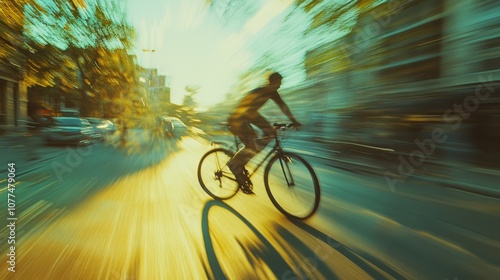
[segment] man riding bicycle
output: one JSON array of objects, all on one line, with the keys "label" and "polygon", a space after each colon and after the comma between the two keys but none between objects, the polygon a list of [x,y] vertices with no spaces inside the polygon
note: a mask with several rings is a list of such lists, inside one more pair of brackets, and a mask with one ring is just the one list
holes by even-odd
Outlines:
[{"label": "man riding bicycle", "polygon": [[[248,162],[252,158],[258,153],[263,150],[276,134],[275,130],[272,126],[258,111],[270,98],[279,106],[281,110],[293,123],[294,127],[300,127],[300,123],[295,118],[288,107],[281,98],[277,90],[280,88],[283,77],[279,73],[275,72],[268,77],[268,82],[265,86],[257,88],[249,92],[230,115],[228,121],[230,127],[230,131],[242,141],[244,147],[237,152],[228,163],[229,168],[235,176],[237,181],[244,193],[249,194],[253,194],[252,185],[247,175],[247,172],[244,167]],[[257,134],[251,125],[253,124],[263,132],[263,138],[257,139]]]}]

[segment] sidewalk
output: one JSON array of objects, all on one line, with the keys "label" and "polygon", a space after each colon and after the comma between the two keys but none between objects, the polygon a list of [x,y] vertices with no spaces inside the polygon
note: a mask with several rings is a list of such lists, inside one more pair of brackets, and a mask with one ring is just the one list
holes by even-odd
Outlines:
[{"label": "sidewalk", "polygon": [[63,152],[61,149],[53,149],[49,151],[44,150],[44,145],[43,138],[38,134],[27,132],[10,132],[0,137],[0,149],[1,153],[0,168],[0,174],[7,174],[7,163],[15,163],[17,167],[16,177],[35,170],[42,162],[55,158]]},{"label": "sidewalk", "polygon": [[[500,185],[498,181],[500,178],[500,170],[490,167],[480,167],[458,161],[434,162],[428,160],[420,166],[415,168],[415,172],[406,176],[404,180],[420,180],[434,182],[446,187],[453,188],[472,193],[496,198],[500,198]],[[329,161],[331,166],[339,167],[335,163],[340,163],[344,166],[351,166],[354,170],[358,170],[377,175],[384,176],[387,170],[397,170],[400,163],[395,153],[393,158],[386,158],[382,157],[381,160],[366,155],[366,158],[346,155],[342,157],[342,151],[334,151],[331,144],[328,140],[322,139],[315,139],[314,144],[320,146],[323,150],[331,152],[315,155]],[[388,168],[388,164],[393,165]],[[306,140],[311,141],[311,139]]]},{"label": "sidewalk", "polygon": [[450,178],[426,177],[415,175],[417,177],[424,180],[429,180],[440,183],[446,186],[477,194],[491,197],[500,198],[500,185],[498,181],[500,177],[500,170],[480,167],[469,165],[462,163],[451,162],[446,164],[445,168],[449,171]]}]

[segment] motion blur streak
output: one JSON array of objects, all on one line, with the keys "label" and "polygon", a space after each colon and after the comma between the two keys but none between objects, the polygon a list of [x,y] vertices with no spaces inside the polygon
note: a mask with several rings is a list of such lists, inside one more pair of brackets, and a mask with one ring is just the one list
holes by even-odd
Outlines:
[{"label": "motion blur streak", "polygon": [[[499,228],[492,223],[499,217],[497,200],[449,189],[437,188],[431,184],[415,185],[411,181],[395,193],[389,191],[383,178],[353,171],[347,172],[329,167],[332,161],[319,157],[309,157],[322,182],[323,198],[318,213],[305,223],[289,221],[272,206],[264,190],[261,173],[257,173],[254,181],[256,196],[240,194],[224,202],[212,200],[201,189],[195,177],[195,172],[200,156],[210,148],[206,140],[188,137],[163,149],[155,149],[152,154],[143,154],[141,161],[154,163],[154,155],[161,152],[166,155],[162,161],[141,170],[130,169],[127,174],[120,176],[108,166],[104,174],[115,177],[111,183],[93,194],[79,193],[82,183],[75,188],[78,203],[61,208],[61,200],[50,197],[25,209],[20,216],[20,229],[18,243],[16,272],[0,271],[2,279],[307,279],[381,279],[422,278],[430,275],[441,276],[445,273],[474,276],[494,275],[499,272],[496,253],[500,246],[492,237]],[[82,174],[75,173],[65,178],[64,184],[55,185],[50,179],[38,183],[41,190],[53,192],[56,197],[73,182],[72,176],[81,180]],[[90,157],[80,165],[80,170],[94,170],[95,162]],[[290,139],[286,145],[300,152],[304,142]],[[106,158],[110,152],[95,146],[101,157],[93,153],[96,162]],[[37,190],[22,181],[18,190]],[[74,199],[66,193],[65,199],[70,201]],[[441,200],[429,199],[438,196],[446,198]],[[1,259],[6,262],[5,250]],[[99,172],[95,172],[96,180],[100,177]],[[88,182],[93,185],[102,180]]]},{"label": "motion blur streak", "polygon": [[[499,279],[500,270],[500,7],[497,0],[168,0],[0,0],[0,222],[0,279],[318,279]],[[262,169],[252,177],[256,196],[239,193],[225,202],[211,200],[196,179],[198,161],[212,147],[209,141],[224,142],[234,139],[221,124],[248,91],[262,84],[269,71],[278,71],[284,78],[279,93],[302,126],[282,142],[284,150],[301,154],[317,172],[321,187],[321,202],[316,214],[303,222],[287,220],[270,202],[263,183]],[[271,101],[259,111],[270,123],[288,121]],[[55,121],[61,116],[77,119],[77,126],[65,127]]]},{"label": "motion blur streak", "polygon": [[[22,240],[23,247],[18,251],[18,273],[7,275],[9,279],[197,279],[206,277],[204,268],[208,264],[202,234],[209,234],[218,260],[229,279],[273,278],[286,271],[277,271],[273,264],[279,257],[290,268],[300,264],[304,257],[291,246],[280,241],[280,237],[275,235],[275,227],[293,226],[270,206],[265,195],[258,198],[237,197],[231,204],[237,205],[238,212],[229,206],[211,208],[208,216],[209,232],[202,232],[201,224],[202,206],[209,201],[192,177],[200,154],[205,147],[191,139],[185,146],[192,148],[176,153],[158,165],[125,177],[100,192],[41,232]],[[337,253],[331,253],[337,255],[331,259],[331,269],[353,264]],[[311,267],[306,273],[317,279],[327,279]],[[354,269],[347,275],[357,275],[359,279],[368,276],[362,271]],[[318,240],[309,240],[311,245],[318,246]],[[307,240],[306,235],[300,233],[298,238]],[[268,252],[276,248],[271,258]],[[7,276],[3,270],[2,276]]]}]

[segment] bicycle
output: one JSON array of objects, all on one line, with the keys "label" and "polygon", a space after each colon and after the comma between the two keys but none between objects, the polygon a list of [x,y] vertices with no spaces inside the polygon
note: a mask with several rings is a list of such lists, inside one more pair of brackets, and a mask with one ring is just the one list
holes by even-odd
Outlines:
[{"label": "bicycle", "polygon": [[[267,154],[257,165],[251,172],[247,172],[248,178],[252,177],[259,168],[269,159],[265,168],[263,177],[266,191],[270,199],[276,208],[287,217],[301,220],[309,218],[317,211],[320,201],[320,187],[318,177],[309,163],[296,153],[284,151],[281,145],[282,137],[279,135],[273,137],[275,141],[274,145]],[[221,147],[215,148],[205,153],[200,160],[197,171],[198,179],[201,186],[207,194],[216,199],[228,199],[234,196],[240,188],[234,176],[227,166],[228,162],[239,148],[241,143],[238,138],[234,135],[234,145],[228,149]],[[287,130],[291,128],[290,124],[277,123],[272,126],[278,131]],[[212,145],[223,144],[222,142],[212,142]],[[290,202],[288,206],[286,202]],[[305,203],[305,206],[300,204]]]}]

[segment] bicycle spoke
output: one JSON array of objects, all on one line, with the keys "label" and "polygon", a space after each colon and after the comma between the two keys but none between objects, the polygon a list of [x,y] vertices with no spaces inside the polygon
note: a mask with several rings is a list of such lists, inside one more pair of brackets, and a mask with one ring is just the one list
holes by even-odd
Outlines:
[{"label": "bicycle spoke", "polygon": [[303,204],[302,201],[305,201],[304,200],[302,196],[298,194],[299,190],[295,188],[291,187],[289,187],[287,191],[286,195],[288,198],[288,202],[287,204],[290,208],[290,212],[293,213],[303,213],[309,210],[306,209],[307,202],[306,200]]},{"label": "bicycle spoke", "polygon": [[[279,158],[279,160],[283,173],[286,182],[288,186],[293,185],[293,179],[291,175],[290,169],[288,165],[287,160],[282,158]],[[289,178],[290,176],[290,180]]]},{"label": "bicycle spoke", "polygon": [[209,195],[215,198],[224,199],[232,197],[238,190],[238,185],[236,182],[227,166],[227,163],[232,156],[232,152],[220,148],[207,152],[202,158],[198,167],[198,178],[201,186]]},{"label": "bicycle spoke", "polygon": [[307,218],[315,212],[319,204],[319,185],[316,175],[308,163],[300,157],[291,153],[283,153],[271,159],[265,173],[265,177],[266,189],[271,200],[276,207],[282,212],[289,216],[300,219]]}]

